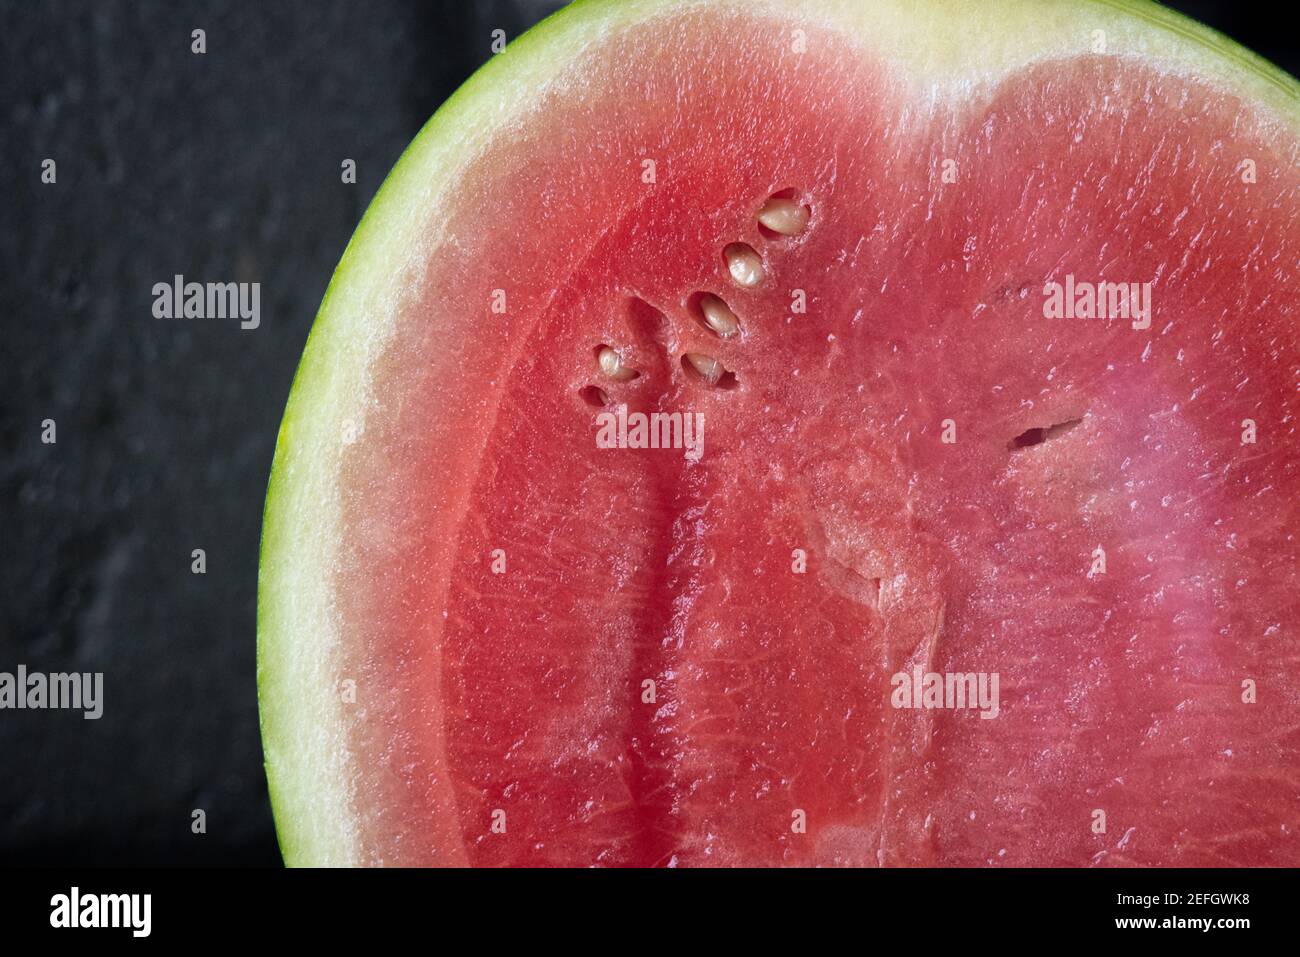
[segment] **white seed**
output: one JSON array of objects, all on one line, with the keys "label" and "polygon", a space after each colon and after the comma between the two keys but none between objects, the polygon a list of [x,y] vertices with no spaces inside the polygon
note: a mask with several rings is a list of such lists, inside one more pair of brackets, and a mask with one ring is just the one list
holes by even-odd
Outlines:
[{"label": "white seed", "polygon": [[810,213],[806,207],[789,199],[773,197],[766,202],[758,214],[758,219],[761,224],[774,232],[784,235],[795,235],[801,232],[808,224]]},{"label": "white seed", "polygon": [[729,338],[735,336],[739,330],[739,321],[735,314],[722,299],[712,294],[705,294],[700,297],[699,305],[706,324],[709,328],[723,338]]},{"label": "white seed", "polygon": [[727,245],[723,253],[732,279],[739,285],[745,287],[754,287],[763,281],[764,273],[761,256],[751,247],[742,243]]},{"label": "white seed", "polygon": [[601,346],[597,353],[598,364],[603,374],[617,381],[627,381],[636,375],[635,371],[625,367],[619,354],[613,349],[607,346]]},{"label": "white seed", "polygon": [[716,384],[722,376],[724,370],[720,362],[708,355],[697,353],[685,353],[684,358],[697,373],[709,384]]}]

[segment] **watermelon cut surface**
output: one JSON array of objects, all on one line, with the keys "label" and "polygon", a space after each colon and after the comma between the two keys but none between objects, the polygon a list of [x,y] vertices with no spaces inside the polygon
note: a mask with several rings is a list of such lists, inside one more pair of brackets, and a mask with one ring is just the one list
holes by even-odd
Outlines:
[{"label": "watermelon cut surface", "polygon": [[[1300,377],[1300,101],[1295,83],[1211,33],[1146,3],[588,2],[553,17],[492,62],[430,122],[390,176],[345,255],[314,328],[283,424],[267,504],[260,585],[259,668],[266,759],[282,847],[289,863],[500,865],[1294,865],[1300,863],[1300,735],[1297,394]],[[1150,320],[1045,316],[1046,289],[1064,283],[1149,283]],[[896,674],[997,674],[998,710],[895,707]],[[701,415],[702,454],[678,448],[599,448],[599,414]],[[808,217],[784,234],[759,222],[772,196]],[[729,269],[728,248],[759,257],[762,280],[744,286]],[[726,337],[707,324],[706,297],[719,297],[739,326]]]}]

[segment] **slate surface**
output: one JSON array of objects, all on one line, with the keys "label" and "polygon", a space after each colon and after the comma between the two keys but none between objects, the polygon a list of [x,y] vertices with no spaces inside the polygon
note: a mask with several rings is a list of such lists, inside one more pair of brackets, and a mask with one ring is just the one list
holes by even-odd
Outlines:
[{"label": "slate surface", "polygon": [[[89,722],[73,712],[0,712],[0,863],[278,863],[258,738],[254,662],[257,551],[263,495],[278,423],[303,343],[332,269],[375,189],[421,123],[487,57],[493,28],[512,36],[560,4],[546,0],[171,2],[6,3],[0,11],[0,124],[4,177],[0,214],[0,367],[4,385],[0,407],[0,670],[105,671],[105,716]],[[233,320],[160,321],[151,315],[153,284],[179,273],[196,280],[260,281],[262,327],[241,332]],[[1179,5],[1295,71],[1294,38],[1264,11],[1237,3],[1189,2]],[[340,183],[341,159],[357,160],[358,185]],[[206,29],[208,53],[190,53],[190,31]],[[39,184],[41,161],[57,161],[57,184]],[[56,420],[57,444],[39,442],[43,419]],[[207,574],[190,573],[194,548],[206,549]],[[207,812],[207,834],[190,833],[194,808]]]}]

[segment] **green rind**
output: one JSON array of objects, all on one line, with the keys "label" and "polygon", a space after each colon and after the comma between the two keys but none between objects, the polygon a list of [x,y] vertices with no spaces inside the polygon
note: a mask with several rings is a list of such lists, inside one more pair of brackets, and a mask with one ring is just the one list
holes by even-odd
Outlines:
[{"label": "green rind", "polygon": [[1177,34],[1194,43],[1202,44],[1220,56],[1250,72],[1256,73],[1263,81],[1272,85],[1284,96],[1300,102],[1300,81],[1271,62],[1238,43],[1222,33],[1150,0],[1091,0],[1099,5],[1109,7],[1134,16]]},{"label": "green rind", "polygon": [[[428,249],[415,240],[437,188],[447,189],[492,135],[526,115],[529,93],[560,76],[591,42],[612,31],[671,12],[702,7],[739,8],[732,0],[579,0],[521,36],[479,70],[427,122],[388,175],[354,233],[329,284],[293,382],[279,434],[267,490],[260,553],[258,616],[258,693],[268,784],[282,853],[288,865],[351,864],[360,861],[350,818],[351,783],[343,752],[345,729],[332,694],[314,700],[300,680],[315,668],[319,693],[321,672],[329,677],[327,640],[303,622],[313,614],[328,616],[328,610],[312,606],[306,591],[324,588],[320,574],[329,562],[311,551],[310,535],[327,538],[335,515],[309,495],[339,462],[339,444],[326,442],[350,408],[365,412],[365,371],[384,340],[383,322],[393,312],[383,287],[401,274],[409,249]],[[974,17],[954,0],[882,0],[854,8],[855,0],[754,0],[739,7],[752,13],[818,22],[864,37],[863,45],[911,70],[919,90],[974,80],[990,81],[1020,65],[1015,38],[1024,46],[1026,22],[1038,23],[1045,55],[1060,47],[1061,33],[1097,23],[1122,26],[1133,36],[1132,21],[1185,42],[1187,53],[1168,57],[1171,67],[1201,74],[1268,108],[1293,137],[1300,129],[1300,82],[1221,34],[1147,0],[982,0],[977,16],[981,25],[998,23],[1012,39],[982,50],[961,27]],[[338,737],[336,752],[308,739],[314,731]],[[890,10],[907,21],[891,33],[886,24]],[[295,510],[295,497],[320,508],[305,515]],[[1044,10],[1061,15],[1049,35]],[[373,319],[377,296],[389,314]],[[1164,57],[1139,50],[1148,60],[1165,62]],[[926,36],[926,44],[907,44],[918,35]]]}]

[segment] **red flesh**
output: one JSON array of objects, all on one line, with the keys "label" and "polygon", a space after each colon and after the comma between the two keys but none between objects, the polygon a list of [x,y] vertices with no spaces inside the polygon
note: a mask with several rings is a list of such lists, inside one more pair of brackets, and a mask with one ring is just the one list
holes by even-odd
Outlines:
[{"label": "red flesh", "polygon": [[[602,92],[579,109],[552,98],[518,141],[497,144],[473,172],[447,222],[460,247],[432,266],[379,370],[380,415],[347,459],[341,610],[363,700],[352,733],[362,781],[355,798],[366,860],[385,863],[558,864],[1216,865],[1300,863],[1300,682],[1297,678],[1297,295],[1300,285],[1296,155],[1280,155],[1240,101],[1128,61],[1090,57],[1030,67],[982,98],[924,119],[897,79],[827,35],[793,55],[775,26],[710,21],[644,27],[600,51],[585,74]],[[591,384],[637,411],[704,411],[706,452],[698,465],[673,450],[599,450],[582,388]],[[1152,325],[1042,318],[1043,284],[1069,274],[1091,281],[1154,281]],[[918,664],[931,671],[999,672],[1002,715],[890,708],[890,676]],[[759,235],[753,213],[769,194],[790,187],[813,208],[812,226],[797,240]],[[696,291],[718,292],[739,315],[745,335],[723,343],[692,321],[687,300]],[[742,240],[763,253],[769,276],[756,292],[728,281],[720,250]],[[740,377],[737,390],[711,390],[682,375],[685,351],[709,352]],[[446,342],[420,315],[481,315],[477,339]],[[611,343],[641,375],[627,384],[601,379],[591,350]],[[421,356],[449,348],[464,354],[458,383],[420,375]],[[1021,432],[1080,418],[1080,425],[1028,448],[1007,448]],[[808,314],[790,314],[791,288],[807,290]],[[1107,574],[1087,577],[1098,544],[1107,550]],[[1259,443],[1241,445],[1242,419],[1259,422]],[[1257,161],[1259,183],[1240,183],[1242,157]],[[489,311],[494,288],[507,289],[508,315]],[[807,550],[808,573],[792,574],[792,549]],[[957,421],[957,444],[940,442],[942,420]],[[1241,702],[1245,678],[1258,683],[1258,704]],[[643,679],[657,681],[657,703],[642,704]],[[645,158],[656,160],[657,184],[640,182]],[[506,550],[507,573],[490,572],[495,548]],[[957,183],[940,182],[946,158],[957,161]],[[807,834],[791,832],[793,810],[807,813]],[[506,811],[506,833],[492,833],[493,810]],[[1094,810],[1106,811],[1107,833],[1093,833]]]}]

